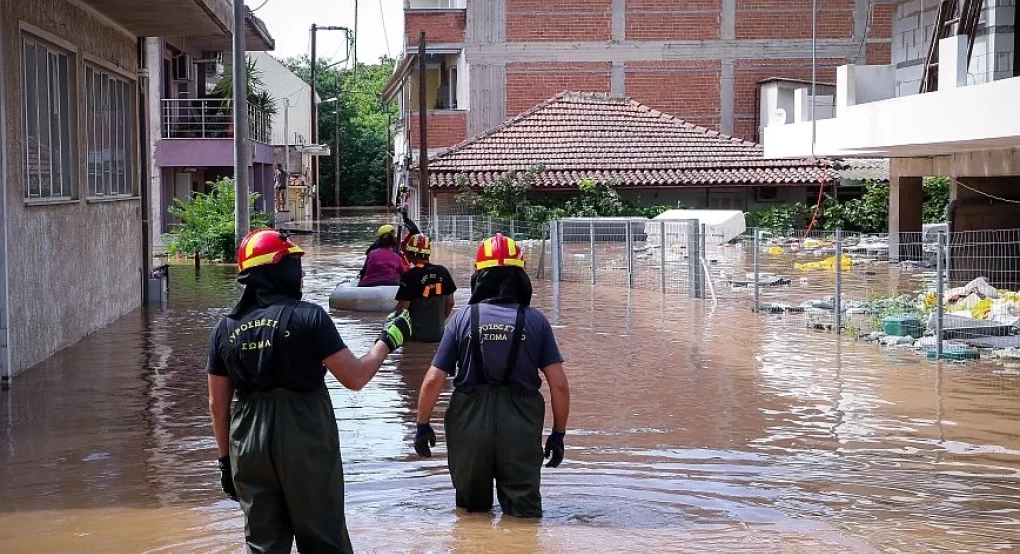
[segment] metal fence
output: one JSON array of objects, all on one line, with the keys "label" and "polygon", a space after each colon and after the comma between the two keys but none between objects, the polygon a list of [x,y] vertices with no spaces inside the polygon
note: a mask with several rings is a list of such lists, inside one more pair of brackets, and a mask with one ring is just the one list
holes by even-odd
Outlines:
[{"label": "metal fence", "polygon": [[[233,111],[231,101],[224,99],[209,98],[205,99],[162,99],[162,138],[172,139],[187,138],[229,138],[233,136]],[[249,139],[265,143],[270,143],[271,125],[271,117],[264,111],[249,104],[248,115]]]},{"label": "metal fence", "polygon": [[889,346],[919,349],[932,358],[965,359],[976,357],[978,349],[999,357],[1020,358],[1020,229],[991,231],[900,233],[891,241],[889,235],[830,231],[793,230],[780,234],[752,228],[737,236],[721,236],[715,228],[694,220],[657,221],[638,218],[578,218],[541,224],[453,214],[428,221],[422,226],[433,238],[436,256],[456,274],[470,275],[478,242],[498,231],[516,239],[526,248],[527,269],[533,278],[680,294],[727,306],[742,306],[768,317],[802,320],[805,328],[835,332]]}]

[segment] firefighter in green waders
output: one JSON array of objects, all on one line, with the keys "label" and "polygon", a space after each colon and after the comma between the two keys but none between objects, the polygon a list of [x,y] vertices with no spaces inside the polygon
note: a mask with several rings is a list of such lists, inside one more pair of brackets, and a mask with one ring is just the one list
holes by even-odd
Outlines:
[{"label": "firefighter in green waders", "polygon": [[[324,380],[327,369],[348,389],[361,390],[374,376],[387,356],[410,335],[410,317],[405,313],[391,321],[369,353],[357,359],[345,345],[327,313],[317,305],[300,301],[302,284],[301,249],[276,230],[258,228],[246,237],[238,250],[239,282],[246,287],[235,309],[217,324],[212,334],[207,370],[211,414],[219,455],[222,488],[228,497],[240,502],[244,515],[247,553],[290,553],[295,540],[301,553],[353,553],[344,517],[344,484],[337,423]],[[237,400],[231,411],[231,402],[236,392]]]},{"label": "firefighter in green waders", "polygon": [[[521,251],[514,241],[499,234],[483,242],[478,251],[469,308],[452,316],[419,394],[415,450],[420,456],[429,456],[437,441],[429,422],[446,378],[453,376],[455,389],[445,416],[448,464],[456,494],[456,505],[470,512],[489,511],[493,508],[493,481],[503,514],[520,517],[539,517],[543,514],[540,484],[543,458],[550,458],[547,467],[557,467],[563,459],[565,434],[569,408],[569,387],[558,346],[548,320],[540,311],[529,307],[532,291]],[[543,450],[542,443],[545,409],[540,374],[544,375],[549,385],[554,425]]]}]

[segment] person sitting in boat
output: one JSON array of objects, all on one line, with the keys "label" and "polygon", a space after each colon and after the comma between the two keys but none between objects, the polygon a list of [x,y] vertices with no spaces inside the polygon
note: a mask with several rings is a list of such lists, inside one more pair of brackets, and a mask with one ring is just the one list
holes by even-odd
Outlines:
[{"label": "person sitting in boat", "polygon": [[359,287],[398,286],[402,275],[405,271],[404,259],[397,251],[398,247],[397,231],[393,225],[384,225],[377,230],[377,239],[367,252],[366,260],[359,274]]},{"label": "person sitting in boat", "polygon": [[408,311],[414,327],[412,333],[415,342],[430,343],[437,343],[442,340],[446,321],[452,313],[455,305],[454,296],[457,287],[449,271],[443,266],[430,263],[431,243],[427,236],[421,233],[412,235],[405,245],[406,258],[412,263],[412,267],[402,275],[395,299],[398,303],[394,313],[399,314]]}]

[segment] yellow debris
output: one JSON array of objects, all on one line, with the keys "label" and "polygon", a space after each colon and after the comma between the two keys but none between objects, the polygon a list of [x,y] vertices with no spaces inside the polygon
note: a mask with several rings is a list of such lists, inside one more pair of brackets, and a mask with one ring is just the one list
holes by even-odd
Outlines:
[{"label": "yellow debris", "polygon": [[768,255],[775,256],[782,255],[785,251],[783,247],[777,246],[773,246],[767,249]]},{"label": "yellow debris", "polygon": [[[795,263],[795,268],[801,271],[824,270],[834,271],[836,263],[837,263],[836,256],[831,256],[822,261],[803,263]],[[843,255],[841,261],[841,266],[843,270],[849,270],[852,266],[852,260],[849,256]]]},{"label": "yellow debris", "polygon": [[993,303],[991,299],[985,298],[987,299],[980,300],[971,310],[971,314],[974,319],[987,319],[992,307]]},{"label": "yellow debris", "polygon": [[817,239],[809,238],[803,241],[803,248],[813,249],[820,248],[827,244]]}]

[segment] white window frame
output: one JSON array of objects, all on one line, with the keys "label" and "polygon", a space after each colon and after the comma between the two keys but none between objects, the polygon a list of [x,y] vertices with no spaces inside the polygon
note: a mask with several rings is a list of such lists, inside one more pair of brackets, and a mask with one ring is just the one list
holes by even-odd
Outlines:
[{"label": "white window frame", "polygon": [[[91,201],[130,199],[136,198],[135,181],[135,135],[134,98],[135,83],[122,72],[89,57],[83,67],[84,111],[84,126],[86,198]],[[93,159],[101,159],[101,167],[93,167]]]},{"label": "white window frame", "polygon": [[[27,204],[42,204],[76,202],[79,198],[76,106],[76,80],[77,53],[66,45],[22,25],[19,39],[19,59],[21,86],[22,149],[21,153],[22,175],[22,199]],[[46,140],[50,155],[44,165],[42,158],[43,150],[42,143],[43,111],[47,111]],[[40,77],[38,62],[41,50],[46,62],[46,76]],[[34,126],[38,147],[33,151],[29,132]],[[31,62],[34,79],[30,80],[28,51],[31,47],[33,58]],[[40,94],[40,78],[44,78],[45,95]],[[39,104],[45,96],[46,108]],[[59,159],[54,166],[53,155]],[[45,164],[47,173],[42,172]]]}]

